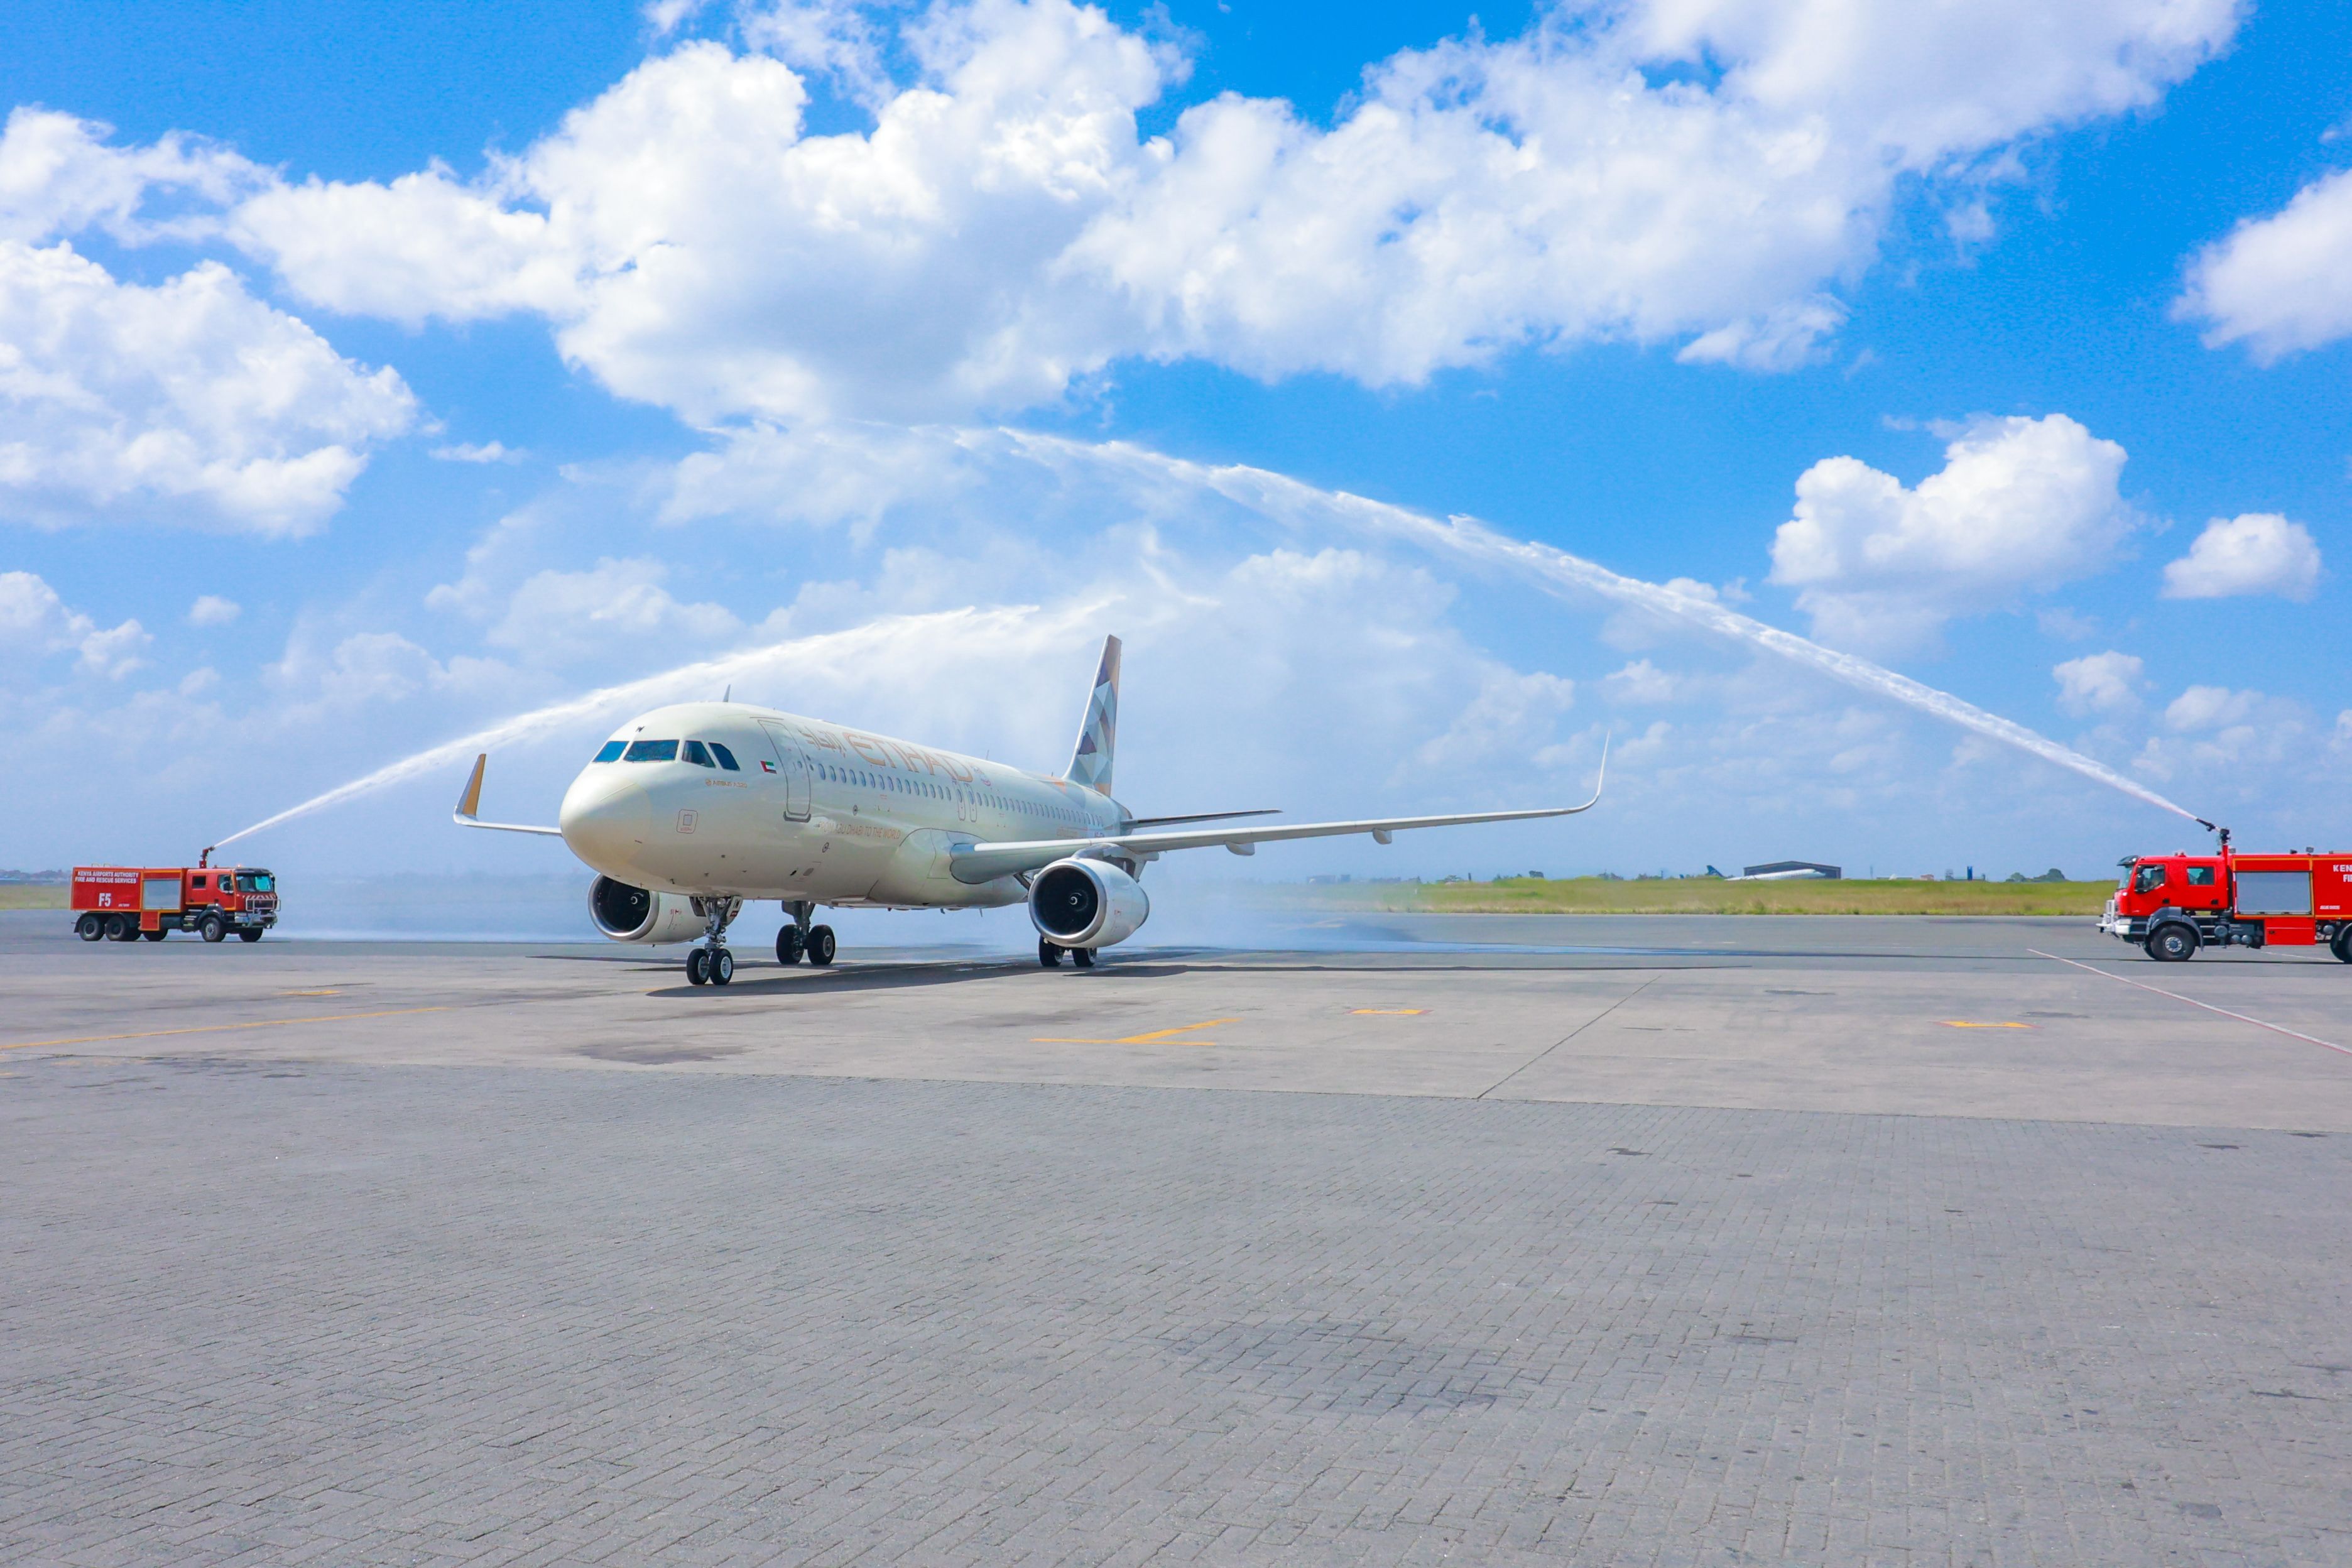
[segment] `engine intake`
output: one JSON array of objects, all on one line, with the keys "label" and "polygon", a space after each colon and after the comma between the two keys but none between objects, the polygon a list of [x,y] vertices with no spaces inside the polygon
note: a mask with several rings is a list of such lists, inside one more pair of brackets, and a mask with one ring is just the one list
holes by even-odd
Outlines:
[{"label": "engine intake", "polygon": [[628,942],[663,943],[692,941],[703,935],[706,922],[693,912],[689,900],[674,894],[655,893],[600,875],[591,886],[588,901],[593,921],[600,932],[611,940]]},{"label": "engine intake", "polygon": [[1148,920],[1150,901],[1138,880],[1118,866],[1101,860],[1069,858],[1052,863],[1038,873],[1030,889],[1029,908],[1034,924],[1044,937],[1062,947],[1093,949],[1114,944],[1132,935]]}]

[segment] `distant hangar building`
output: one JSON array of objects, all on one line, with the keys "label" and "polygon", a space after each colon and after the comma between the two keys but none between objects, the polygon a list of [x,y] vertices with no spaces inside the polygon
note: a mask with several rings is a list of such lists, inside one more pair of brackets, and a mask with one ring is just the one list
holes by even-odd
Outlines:
[{"label": "distant hangar building", "polygon": [[1749,878],[1805,874],[1825,879],[1842,879],[1842,868],[1834,865],[1790,860],[1748,866],[1743,870],[1743,876]]}]

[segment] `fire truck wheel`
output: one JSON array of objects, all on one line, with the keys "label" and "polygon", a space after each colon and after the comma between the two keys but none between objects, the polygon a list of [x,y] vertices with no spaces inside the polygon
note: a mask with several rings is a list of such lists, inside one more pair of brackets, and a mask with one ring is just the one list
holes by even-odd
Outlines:
[{"label": "fire truck wheel", "polygon": [[217,943],[224,940],[227,931],[226,925],[217,913],[205,916],[199,926],[199,933],[206,943]]},{"label": "fire truck wheel", "polygon": [[249,943],[258,942],[262,937],[264,928],[254,927],[240,929],[237,934],[242,942]]},{"label": "fire truck wheel", "polygon": [[103,922],[96,913],[85,913],[76,923],[75,930],[78,936],[85,942],[98,942],[104,934]]},{"label": "fire truck wheel", "polygon": [[721,986],[730,984],[735,971],[735,965],[731,952],[726,949],[719,949],[711,955],[709,965],[709,980],[712,984]]},{"label": "fire truck wheel", "polygon": [[2330,949],[2340,963],[2352,963],[2352,925],[2347,925],[2339,929]]},{"label": "fire truck wheel", "polygon": [[126,942],[135,940],[137,929],[135,922],[125,916],[118,914],[108,917],[106,931],[107,939],[113,942]]},{"label": "fire truck wheel", "polygon": [[2189,928],[2176,924],[2162,926],[2147,939],[2147,950],[2151,957],[2161,962],[2186,962],[2197,952],[2199,942],[2195,932]]},{"label": "fire truck wheel", "polygon": [[699,947],[689,950],[686,965],[688,980],[691,985],[699,986],[706,984],[709,978],[709,952]]},{"label": "fire truck wheel", "polygon": [[821,967],[829,965],[834,962],[837,947],[835,936],[829,926],[818,925],[811,928],[807,941],[807,958],[812,964]]},{"label": "fire truck wheel", "polygon": [[160,942],[165,939],[167,933],[162,927],[148,931],[144,931],[141,933],[146,941],[152,942]]},{"label": "fire truck wheel", "polygon": [[776,956],[780,963],[788,966],[798,964],[803,956],[804,940],[797,926],[788,924],[780,929],[776,942]]}]

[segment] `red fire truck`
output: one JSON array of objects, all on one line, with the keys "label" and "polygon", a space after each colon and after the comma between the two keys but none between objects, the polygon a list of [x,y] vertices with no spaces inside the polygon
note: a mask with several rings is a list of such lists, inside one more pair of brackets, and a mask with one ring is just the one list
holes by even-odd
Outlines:
[{"label": "red fire truck", "polygon": [[250,943],[277,921],[278,896],[273,874],[257,867],[210,867],[208,850],[196,868],[76,867],[72,872],[70,907],[77,914],[74,930],[84,941],[160,942],[173,930],[194,931],[208,942],[218,942],[231,933]]},{"label": "red fire truck", "polygon": [[2151,959],[2185,962],[2204,947],[2240,945],[2254,948],[2327,944],[2338,960],[2352,963],[2352,854],[2289,853],[2248,855],[2234,852],[2223,829],[2216,854],[2133,857],[2120,862],[2125,873],[2101,920],[2100,930],[2144,947]]}]

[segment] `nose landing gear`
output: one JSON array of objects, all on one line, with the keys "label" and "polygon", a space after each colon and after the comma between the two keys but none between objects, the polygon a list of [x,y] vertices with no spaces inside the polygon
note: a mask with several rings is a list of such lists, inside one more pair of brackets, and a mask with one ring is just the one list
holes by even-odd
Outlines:
[{"label": "nose landing gear", "polygon": [[725,944],[725,931],[740,909],[740,900],[736,898],[696,899],[696,909],[704,915],[706,925],[704,945],[688,951],[686,964],[688,984],[698,986],[708,984],[723,986],[731,983],[735,969],[734,959]]}]

